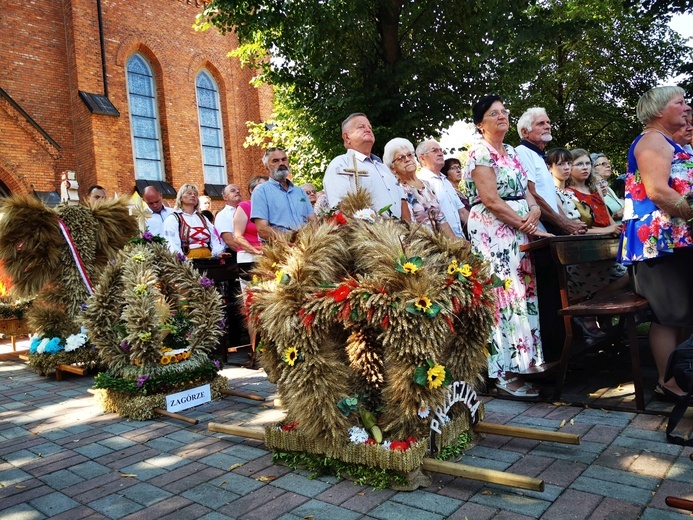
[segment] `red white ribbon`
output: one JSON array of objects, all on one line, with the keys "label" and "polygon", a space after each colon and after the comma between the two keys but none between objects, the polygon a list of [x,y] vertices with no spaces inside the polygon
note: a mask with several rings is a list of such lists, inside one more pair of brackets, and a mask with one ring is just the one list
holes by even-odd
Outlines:
[{"label": "red white ribbon", "polygon": [[90,295],[92,295],[94,291],[92,284],[82,260],[81,256],[74,243],[74,241],[65,223],[60,219],[58,219],[59,226],[64,236],[73,258],[75,262],[75,265]]}]

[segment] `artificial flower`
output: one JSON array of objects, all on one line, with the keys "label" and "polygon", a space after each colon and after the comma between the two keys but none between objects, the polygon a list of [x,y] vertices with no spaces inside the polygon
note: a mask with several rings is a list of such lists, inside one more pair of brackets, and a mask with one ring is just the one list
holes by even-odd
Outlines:
[{"label": "artificial flower", "polygon": [[452,261],[447,268],[447,274],[451,276],[456,274],[457,273],[459,268],[457,260],[452,260]]},{"label": "artificial flower", "polygon": [[167,355],[161,357],[160,362],[161,365],[167,365],[171,363],[171,357]]},{"label": "artificial flower", "polygon": [[377,445],[377,442],[372,438],[370,436],[366,442],[365,440],[365,444],[368,445]]},{"label": "artificial flower", "polygon": [[85,345],[88,339],[86,334],[82,333],[74,334],[67,337],[65,341],[65,351],[68,352],[75,350]]},{"label": "artificial flower", "polygon": [[200,280],[200,284],[204,287],[208,288],[210,287],[214,287],[214,281],[206,276],[202,276]]},{"label": "artificial flower", "polygon": [[365,429],[357,426],[352,426],[348,431],[351,442],[355,444],[363,444],[368,440],[369,436]]},{"label": "artificial flower", "polygon": [[381,445],[383,449],[388,450],[390,449],[391,445],[391,441],[383,441],[383,442]]},{"label": "artificial flower", "polygon": [[352,216],[357,219],[363,220],[370,223],[375,223],[376,214],[375,211],[370,208],[366,208],[356,211]]},{"label": "artificial flower", "polygon": [[431,307],[432,303],[430,299],[429,298],[425,296],[421,296],[414,303],[415,307],[424,313],[428,312]]},{"label": "artificial flower", "polygon": [[347,284],[343,284],[333,291],[333,297],[336,302],[340,302],[345,300],[348,296],[351,291],[351,287]]},{"label": "artificial flower", "polygon": [[132,256],[132,260],[137,261],[135,262],[141,263],[145,261],[146,260],[144,255],[141,253],[137,253]]},{"label": "artificial flower", "polygon": [[463,266],[458,269],[458,271],[463,277],[467,277],[471,276],[472,272],[472,267],[468,264],[464,264]]},{"label": "artificial flower", "polygon": [[144,332],[142,332],[138,333],[138,338],[143,342],[150,342],[152,338],[152,333],[148,331]]},{"label": "artificial flower", "polygon": [[153,239],[153,234],[150,232],[146,231],[141,234],[142,238],[148,242],[151,242]]},{"label": "artificial flower", "polygon": [[511,278],[507,278],[504,283],[504,289],[505,291],[509,291],[512,286],[512,280]]},{"label": "artificial flower", "polygon": [[430,368],[427,372],[428,388],[433,389],[440,387],[443,383],[446,377],[445,367],[436,363],[434,366]]},{"label": "artificial flower", "polygon": [[404,441],[392,441],[390,444],[390,450],[395,451],[406,451],[410,447],[408,442]]},{"label": "artificial flower", "polygon": [[421,403],[418,412],[419,417],[426,419],[430,414],[430,407],[429,407],[423,403]]},{"label": "artificial flower", "polygon": [[415,274],[423,265],[423,259],[419,256],[407,258],[402,254],[399,259],[395,265],[395,269],[399,272],[406,274]]},{"label": "artificial flower", "polygon": [[285,424],[281,426],[281,430],[284,431],[293,431],[297,430],[298,426],[297,422],[296,421],[292,421],[290,422]]},{"label": "artificial flower", "polygon": [[136,295],[141,296],[145,295],[147,291],[147,285],[145,284],[139,284],[134,287],[134,291]]},{"label": "artificial flower", "polygon": [[404,272],[408,274],[412,274],[417,272],[419,268],[414,264],[410,262],[405,262],[402,266]]},{"label": "artificial flower", "polygon": [[141,388],[148,379],[150,377],[147,375],[143,375],[137,378],[137,387],[140,388]]},{"label": "artificial flower", "polygon": [[282,360],[286,362],[289,366],[293,366],[298,358],[298,350],[294,347],[289,347],[283,351]]},{"label": "artificial flower", "polygon": [[217,369],[217,370],[221,369],[221,365],[219,361],[217,360],[212,360],[213,363]]}]

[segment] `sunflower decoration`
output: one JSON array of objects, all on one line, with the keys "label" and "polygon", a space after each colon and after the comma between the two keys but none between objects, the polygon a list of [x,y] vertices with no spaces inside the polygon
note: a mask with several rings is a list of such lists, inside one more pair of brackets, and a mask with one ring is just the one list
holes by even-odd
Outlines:
[{"label": "sunflower decoration", "polygon": [[[437,235],[425,226],[411,226],[393,219],[377,217],[374,222],[354,217],[355,213],[371,204],[360,191],[357,197],[346,196],[340,208],[347,222],[337,225],[328,219],[302,228],[292,237],[292,243],[277,239],[266,245],[253,273],[256,279],[246,300],[248,318],[254,322],[265,346],[258,359],[274,383],[289,417],[300,426],[290,433],[274,426],[266,429],[265,443],[272,449],[292,451],[301,449],[352,462],[361,460],[382,468],[401,468],[397,461],[410,456],[412,447],[401,452],[382,448],[397,440],[415,438],[417,454],[424,455],[429,426],[421,414],[422,402],[428,412],[445,407],[446,388],[453,380],[467,382],[472,388],[482,383],[480,375],[487,363],[484,348],[493,325],[495,304],[488,263],[472,253],[470,243]],[[354,443],[350,433],[367,423],[381,429],[384,439]],[[450,425],[463,430],[470,413],[462,405],[449,408]],[[345,396],[359,396],[359,408],[372,412],[373,420],[365,421],[354,410],[344,408]],[[290,283],[279,283],[285,274]]]},{"label": "sunflower decoration", "polygon": [[[223,333],[223,306],[220,295],[206,277],[202,276],[191,263],[171,253],[165,245],[144,239],[133,242],[124,248],[114,263],[108,266],[92,297],[87,301],[84,320],[101,359],[108,368],[107,372],[97,376],[96,387],[101,394],[101,403],[105,411],[115,411],[126,417],[140,419],[154,417],[142,405],[133,416],[129,401],[145,392],[149,395],[169,391],[173,380],[186,373],[186,381],[178,383],[177,391],[216,381],[218,368],[208,356]],[[135,384],[147,375],[147,385]],[[153,402],[152,407],[160,406]]]}]

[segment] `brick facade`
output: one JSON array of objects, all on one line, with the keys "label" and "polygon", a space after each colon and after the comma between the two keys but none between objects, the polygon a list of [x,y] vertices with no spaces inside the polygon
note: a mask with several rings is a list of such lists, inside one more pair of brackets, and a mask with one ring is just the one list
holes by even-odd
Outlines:
[{"label": "brick facade", "polygon": [[[59,147],[52,145],[6,98],[0,98],[0,190],[12,192],[59,191],[60,175],[63,170],[76,170],[82,196],[90,184],[102,184],[110,193],[131,194],[135,186],[135,178],[126,81],[126,61],[137,51],[150,62],[155,77],[166,181],[177,189],[182,183],[193,183],[202,188],[204,184],[195,85],[196,75],[204,69],[214,77],[219,89],[228,179],[243,186],[251,176],[265,173],[261,163],[262,149],[242,147],[247,134],[246,121],[268,120],[272,111],[270,89],[256,89],[248,84],[254,72],[240,67],[239,61],[226,55],[238,44],[234,34],[221,35],[214,29],[199,33],[192,29],[195,17],[203,8],[201,0],[151,0],[140,2],[101,0],[108,97],[120,113],[120,117],[92,114],[79,97],[78,91],[104,95],[104,88],[97,0],[34,0],[26,3],[4,3],[0,20],[0,45],[3,50],[3,65],[0,69],[0,87]],[[224,204],[220,201],[215,201],[215,210]]]}]

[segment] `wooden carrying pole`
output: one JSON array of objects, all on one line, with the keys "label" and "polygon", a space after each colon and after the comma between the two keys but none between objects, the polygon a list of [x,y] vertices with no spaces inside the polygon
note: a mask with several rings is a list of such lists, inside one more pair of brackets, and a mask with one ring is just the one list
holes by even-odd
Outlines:
[{"label": "wooden carrying pole", "polygon": [[169,412],[166,410],[158,408],[153,408],[152,411],[160,415],[179,420],[190,424],[197,425],[199,422],[199,420],[186,417],[180,414]]},{"label": "wooden carrying pole", "polygon": [[[428,458],[424,458],[421,468],[425,470],[460,477],[524,489],[544,492],[544,482],[538,479],[521,475],[443,461]],[[208,431],[232,435],[264,441],[264,430],[254,427],[247,427],[214,423],[208,423]]]},{"label": "wooden carrying pole", "polygon": [[528,428],[490,423],[481,422],[475,425],[472,429],[477,433],[482,433],[516,437],[544,441],[557,442],[567,444],[580,445],[580,440],[577,434],[539,430]]},{"label": "wooden carrying pole", "polygon": [[219,389],[220,393],[227,395],[235,396],[258,401],[265,401],[265,398],[252,394],[243,393],[228,389]]}]

